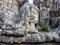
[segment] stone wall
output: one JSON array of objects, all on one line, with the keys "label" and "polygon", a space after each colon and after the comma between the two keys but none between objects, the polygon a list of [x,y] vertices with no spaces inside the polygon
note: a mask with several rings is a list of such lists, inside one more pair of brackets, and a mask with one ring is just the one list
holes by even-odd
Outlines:
[{"label": "stone wall", "polygon": [[[6,22],[7,24],[12,24],[16,20],[13,18],[14,16],[18,15],[18,9],[20,8],[18,7],[18,2],[16,0],[0,0],[0,6],[1,8],[0,8],[0,14],[1,16],[0,16],[0,20],[4,25]],[[11,20],[13,20],[11,21]],[[12,21],[14,21],[12,22]],[[8,22],[7,22],[8,21]]]},{"label": "stone wall", "polygon": [[1,9],[4,9],[2,10],[7,9],[13,10],[16,14],[18,11],[18,2],[15,0],[0,0],[0,5]]},{"label": "stone wall", "polygon": [[[46,41],[49,42],[53,41],[58,42],[60,42],[60,35],[59,37],[60,32],[58,31],[57,33],[53,32],[34,32],[35,30],[34,31],[30,29],[30,31],[27,31],[27,29],[21,29],[23,28],[15,29],[16,28],[9,29],[10,27],[8,26],[5,30],[3,26],[6,24],[10,24],[10,26],[13,25],[14,26],[16,24],[15,21],[18,22],[17,19],[19,18],[17,16],[21,6],[27,1],[25,0],[0,0],[0,45],[20,45],[20,44],[23,45],[21,43],[43,43],[41,45],[60,45],[57,43],[45,43]],[[40,9],[40,0],[34,0],[34,4]],[[43,13],[44,19],[46,16],[44,16],[45,15],[50,11],[47,11],[47,13],[42,12],[44,13],[44,15]],[[47,5],[51,6],[49,4],[51,3],[47,3]],[[47,1],[47,2],[51,2],[49,1],[51,0]],[[46,10],[46,6],[44,9]],[[42,20],[43,22],[44,20],[45,19]],[[49,17],[49,15],[47,16],[48,17]],[[60,21],[60,18],[58,18],[59,19]],[[54,20],[53,18],[52,21]],[[49,21],[48,19],[47,21]],[[37,44],[39,45],[41,44]],[[41,6],[41,8],[42,8],[42,7]],[[45,12],[46,12],[46,11],[45,10]],[[40,12],[39,11],[39,13],[40,13]],[[16,17],[17,17],[17,18],[16,19]],[[42,18],[42,17],[41,16],[41,18]],[[39,18],[39,20],[40,20],[40,19]],[[59,24],[60,24],[60,23],[59,22]],[[2,27],[1,28],[1,26],[2,26]],[[5,25],[5,27],[6,27],[6,26]],[[58,35],[58,33],[59,33],[59,34]],[[15,44],[13,44],[13,43],[14,43]],[[35,44],[32,44],[33,45]],[[8,27],[9,27],[9,28],[8,28]],[[30,44],[30,45],[31,45],[31,44]]]},{"label": "stone wall", "polygon": [[5,12],[6,13],[9,15],[11,15],[6,12],[10,11],[11,13],[12,14],[11,10],[12,12],[13,10],[13,12],[18,14],[18,2],[15,0],[0,0],[0,13],[2,16]]},{"label": "stone wall", "polygon": [[15,0],[0,0],[0,14],[4,13],[4,11],[9,10],[15,12],[13,13],[18,13],[18,2]]},{"label": "stone wall", "polygon": [[5,44],[1,43],[0,45],[60,45],[60,43],[49,43],[37,44]]}]

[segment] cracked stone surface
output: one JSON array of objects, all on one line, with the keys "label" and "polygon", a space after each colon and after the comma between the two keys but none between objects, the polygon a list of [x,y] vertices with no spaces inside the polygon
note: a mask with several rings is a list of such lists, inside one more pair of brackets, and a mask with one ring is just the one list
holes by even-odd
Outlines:
[{"label": "cracked stone surface", "polygon": [[[54,0],[56,1],[49,0],[46,2],[47,1],[42,1],[42,2],[41,4],[40,0],[34,0],[34,4],[30,4],[26,2],[28,0],[0,0],[0,45],[22,45],[21,43],[45,43],[40,45],[60,45],[58,42],[60,42],[60,17],[57,15],[60,15],[60,12],[57,8],[60,8],[59,6],[60,2],[59,0]],[[52,28],[50,32],[46,32],[38,31],[35,26],[36,23],[39,23],[40,19],[41,18],[41,23],[43,20],[43,22],[47,22],[49,25],[49,20],[51,20],[51,28]],[[44,42],[48,42],[54,42],[53,41],[58,43],[51,43],[53,44],[47,43]],[[49,15],[49,12],[52,11],[52,10],[54,11],[50,14],[52,15]],[[41,27],[37,26],[37,29],[38,27],[41,31]],[[57,9],[57,13],[55,14],[54,10],[55,12]],[[56,4],[58,4],[57,7],[56,9],[56,6],[55,8]],[[55,27],[57,24],[58,26],[55,28]],[[23,44],[23,45],[27,45],[28,44]],[[45,19],[49,19],[47,20],[45,21]],[[40,15],[41,17],[39,17]]]}]

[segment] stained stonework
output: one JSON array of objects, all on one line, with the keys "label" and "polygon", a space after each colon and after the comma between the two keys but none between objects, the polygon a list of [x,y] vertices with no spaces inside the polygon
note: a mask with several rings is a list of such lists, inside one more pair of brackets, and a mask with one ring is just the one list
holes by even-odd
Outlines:
[{"label": "stained stonework", "polygon": [[2,12],[1,13],[3,6],[3,2],[4,1],[0,0],[0,15]]},{"label": "stained stonework", "polygon": [[[53,3],[54,2],[53,0],[34,0],[34,1],[33,0],[0,0],[0,45],[22,45],[22,43],[26,43],[28,45],[29,43],[32,43],[32,45],[34,45],[33,43],[37,44],[36,43],[39,43],[38,45],[41,43],[44,43],[40,45],[60,45],[57,43],[56,42],[60,42],[60,17],[57,16],[57,17],[56,16],[54,17],[54,14],[52,14],[53,12],[51,14],[49,12],[52,11],[52,9],[55,11],[55,9],[52,8],[56,8],[52,6],[55,6],[55,3]],[[39,22],[44,22],[48,24],[51,22],[51,25],[48,26],[53,27],[50,29],[50,32],[45,32],[41,29],[41,27],[38,25]],[[55,14],[57,15],[60,14],[60,10],[58,10]],[[37,27],[43,31],[40,31],[36,27]],[[54,26],[56,26],[57,23],[58,27],[56,28]],[[54,43],[49,43],[54,41]],[[32,2],[28,2],[28,1],[32,1]],[[56,14],[58,12],[58,14]],[[51,15],[53,15],[52,17]],[[42,25],[43,27],[44,25]],[[59,6],[56,9],[57,9]],[[55,0],[55,1],[57,1]],[[46,42],[48,42],[46,43]],[[51,21],[50,21],[51,20]],[[49,21],[50,21],[50,22]],[[45,26],[46,27],[46,26]],[[25,44],[24,45],[25,45]],[[31,45],[31,44],[30,44]]]},{"label": "stained stonework", "polygon": [[7,0],[3,1],[5,3],[3,4],[5,8],[18,12],[18,2],[15,0]]},{"label": "stained stonework", "polygon": [[[20,9],[20,11],[21,23],[20,25],[22,25],[22,27],[25,26],[26,29],[27,27],[32,29],[33,27],[35,30],[35,23],[39,22],[38,21],[39,10],[38,9],[34,4],[25,3]],[[25,25],[23,25],[24,23]]]},{"label": "stained stonework", "polygon": [[[0,7],[3,9],[8,9],[18,12],[18,2],[14,0],[0,0]],[[14,3],[13,4],[13,2],[14,2]]]},{"label": "stained stonework", "polygon": [[[2,0],[0,1],[1,3],[1,10],[0,11],[1,17],[0,17],[3,22],[3,26],[6,24],[12,25],[16,25],[14,24],[16,19],[13,19],[17,16],[15,15],[18,15],[18,2],[15,0]],[[14,3],[13,4],[13,2],[14,2]]]}]

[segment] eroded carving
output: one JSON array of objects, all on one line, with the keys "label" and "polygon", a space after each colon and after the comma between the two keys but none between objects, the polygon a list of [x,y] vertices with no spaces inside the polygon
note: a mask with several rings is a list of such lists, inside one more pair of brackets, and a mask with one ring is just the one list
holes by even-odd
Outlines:
[{"label": "eroded carving", "polygon": [[[16,0],[2,0],[2,2],[5,2],[2,4],[2,10],[0,10],[2,13],[1,13],[1,17],[0,18],[2,22],[3,25],[1,26],[2,29],[11,29],[13,27],[16,28],[16,23],[18,19],[17,18],[18,18],[18,2]],[[12,2],[12,1],[14,1]],[[17,4],[15,5],[15,4]],[[14,3],[13,2],[14,2]]]},{"label": "eroded carving", "polygon": [[35,23],[39,22],[38,21],[39,10],[38,9],[33,3],[32,1],[31,3],[29,2],[34,0],[29,0],[28,2],[23,5],[20,9],[20,23],[19,27],[24,28],[28,28],[35,29]]}]

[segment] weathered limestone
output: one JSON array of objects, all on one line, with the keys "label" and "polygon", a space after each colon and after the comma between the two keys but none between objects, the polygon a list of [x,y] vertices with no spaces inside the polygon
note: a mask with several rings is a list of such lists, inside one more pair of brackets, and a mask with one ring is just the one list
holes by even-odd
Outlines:
[{"label": "weathered limestone", "polygon": [[[50,43],[46,43],[36,44],[39,45],[60,45],[60,43],[56,43],[52,42]],[[35,44],[11,44],[14,45],[37,45]],[[5,44],[1,43],[0,45],[12,45],[10,44]]]},{"label": "weathered limestone", "polygon": [[[0,45],[20,45],[22,43],[41,43],[55,41],[56,42],[60,42],[60,18],[59,17],[55,18],[52,18],[51,16],[52,21],[51,19],[53,25],[54,24],[55,26],[55,21],[57,20],[59,24],[57,25],[59,25],[58,28],[55,29],[55,31],[47,32],[37,32],[39,31],[35,28],[35,24],[39,22],[38,19],[42,22],[48,23],[49,25],[49,21],[50,15],[49,16],[50,6],[52,5],[50,5],[52,1],[51,0],[47,0],[45,3],[45,1],[41,0],[42,1],[43,1],[42,3],[38,1],[41,1],[39,0],[33,0],[35,1],[31,0],[28,0],[30,1],[25,3],[23,2],[27,0],[18,0],[20,1],[14,0],[0,0],[0,8],[1,6],[0,11],[0,16],[1,14],[0,19]],[[41,17],[40,18],[42,19],[39,19],[39,13],[42,15],[40,15]],[[38,24],[37,27],[37,28],[41,29]],[[40,13],[38,8],[40,8],[40,12],[41,11]],[[19,10],[19,15],[18,12],[18,8]],[[49,44],[44,44],[47,45],[51,45]],[[34,1],[34,5],[33,3]],[[41,3],[41,5],[39,4]],[[55,43],[54,45],[56,45]],[[20,7],[21,6],[23,7]]]},{"label": "weathered limestone", "polygon": [[35,23],[39,22],[38,21],[38,16],[39,12],[38,14],[39,11],[37,7],[33,4],[29,2],[27,3],[25,3],[20,9],[20,19],[21,17],[20,22],[20,27],[22,28],[26,28],[30,29],[30,27],[33,31],[35,28]]},{"label": "weathered limestone", "polygon": [[4,35],[9,35],[14,36],[21,37],[25,36],[28,32],[26,30],[22,29],[16,29],[15,31],[13,30],[3,30],[2,33]]},{"label": "weathered limestone", "polygon": [[50,9],[45,7],[41,7],[41,11],[40,20],[41,22],[48,23],[49,25],[50,14],[49,16],[49,11]]},{"label": "weathered limestone", "polygon": [[47,7],[47,1],[43,0],[40,2],[40,22],[47,23],[49,24],[50,15],[49,14],[50,8]]},{"label": "weathered limestone", "polygon": [[[0,43],[4,42],[3,43],[7,43],[8,44],[9,43],[9,44],[13,44],[14,43],[14,44],[17,43],[17,44],[20,44],[24,42],[24,43],[43,43],[47,41],[50,42],[50,41],[56,41],[56,42],[60,42],[59,38],[60,39],[60,36],[58,34],[54,32],[52,33],[52,32],[40,32],[36,34],[28,34],[24,36],[21,36],[21,33],[22,31],[20,33],[18,32],[17,33],[19,33],[19,34],[13,33],[13,34],[12,33],[9,33],[12,34],[12,35],[6,34],[8,32],[4,33],[4,35],[3,35],[3,31],[2,34],[0,35]],[[16,34],[16,35],[13,35],[13,34]],[[19,35],[20,34],[20,35]]]},{"label": "weathered limestone", "polygon": [[14,37],[10,37],[4,36],[0,36],[0,42],[7,43],[11,43],[9,44],[16,43],[22,43],[22,42],[24,38],[22,37],[16,37],[18,38]]},{"label": "weathered limestone", "polygon": [[[9,26],[15,27],[16,22],[17,18],[16,20],[16,15],[18,15],[18,2],[15,0],[3,0],[1,1],[2,5],[1,7],[2,7],[0,11],[1,11],[1,20],[3,24],[3,27],[1,28],[8,28],[6,27],[10,28],[7,26],[11,25]],[[13,2],[14,2],[14,3],[13,4]]]},{"label": "weathered limestone", "polygon": [[39,8],[40,8],[40,0],[34,0],[34,4]]}]

